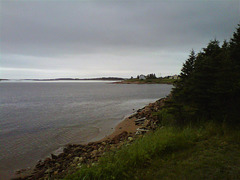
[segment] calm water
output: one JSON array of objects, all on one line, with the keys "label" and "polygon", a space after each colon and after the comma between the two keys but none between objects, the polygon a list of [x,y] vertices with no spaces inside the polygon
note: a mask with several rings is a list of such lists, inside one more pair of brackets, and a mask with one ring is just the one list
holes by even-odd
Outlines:
[{"label": "calm water", "polygon": [[68,143],[84,143],[101,139],[106,135],[111,133],[113,129],[125,116],[130,114],[147,104],[165,96],[169,93],[172,87],[171,85],[136,85],[112,84],[104,82],[23,82],[1,82],[0,85],[0,179],[2,179],[14,170],[27,167],[36,164],[37,160],[41,159]]}]

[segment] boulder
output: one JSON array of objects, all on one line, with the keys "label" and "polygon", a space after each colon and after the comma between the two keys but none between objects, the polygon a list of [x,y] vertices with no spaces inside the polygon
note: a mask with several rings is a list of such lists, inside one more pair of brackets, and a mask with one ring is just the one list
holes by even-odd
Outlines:
[{"label": "boulder", "polygon": [[101,144],[104,146],[107,144],[104,140]]},{"label": "boulder", "polygon": [[57,156],[53,154],[51,154],[51,158],[53,159],[57,159]]},{"label": "boulder", "polygon": [[48,168],[45,172],[45,174],[49,174],[53,172],[54,171],[50,168]]},{"label": "boulder", "polygon": [[130,142],[133,141],[133,137],[129,136],[131,137],[128,137],[128,139]]},{"label": "boulder", "polygon": [[73,160],[73,163],[77,163],[79,161],[79,157],[75,157]]},{"label": "boulder", "polygon": [[92,156],[96,156],[98,153],[98,151],[97,150],[93,150],[91,154]]}]

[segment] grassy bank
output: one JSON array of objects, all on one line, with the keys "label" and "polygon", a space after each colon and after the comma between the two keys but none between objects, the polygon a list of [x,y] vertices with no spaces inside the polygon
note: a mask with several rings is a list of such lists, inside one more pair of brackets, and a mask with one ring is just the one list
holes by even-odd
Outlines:
[{"label": "grassy bank", "polygon": [[172,84],[176,81],[175,79],[163,78],[152,79],[140,80],[135,78],[133,79],[128,79],[121,82],[124,84],[126,83],[127,84]]},{"label": "grassy bank", "polygon": [[67,176],[66,179],[180,179],[205,179],[236,179],[240,178],[240,133],[236,130],[228,130],[228,128],[213,123],[209,123],[199,127],[186,127],[181,129],[174,127],[164,127],[159,129],[140,138],[129,145],[124,146],[119,150],[108,153],[103,156],[98,163],[90,167],[82,166],[80,170],[74,174]]}]

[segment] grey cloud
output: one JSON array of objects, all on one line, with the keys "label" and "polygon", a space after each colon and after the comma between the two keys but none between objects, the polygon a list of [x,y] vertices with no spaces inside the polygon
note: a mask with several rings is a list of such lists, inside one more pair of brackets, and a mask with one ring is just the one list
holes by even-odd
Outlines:
[{"label": "grey cloud", "polygon": [[[106,71],[118,64],[119,69],[114,69],[123,72],[124,67],[141,62],[146,62],[159,65],[154,68],[148,67],[148,71],[157,69],[161,69],[159,62],[169,65],[169,72],[176,72],[176,69],[180,69],[183,59],[191,48],[199,50],[206,45],[210,39],[216,38],[220,40],[229,39],[236,26],[239,21],[239,1],[200,1],[196,0],[192,1],[188,0],[182,1],[126,1],[117,2],[108,1],[1,1],[0,22],[0,40],[2,58],[1,66],[5,67],[61,69],[65,67],[75,70],[75,67],[80,68],[84,67],[90,71],[93,66],[99,66],[102,70]],[[110,59],[103,69],[100,62],[104,62],[106,58],[112,58],[117,55],[117,60],[127,64],[121,65],[117,62]],[[157,55],[149,61],[151,54],[160,51],[170,55]],[[145,70],[146,63],[142,63],[144,68],[138,66],[138,72]],[[136,71],[129,68],[129,73]],[[101,54],[109,55],[101,57]],[[178,55],[184,53],[184,57]],[[67,55],[72,58],[66,59]],[[171,57],[171,53],[176,56]],[[124,59],[128,59],[127,63]],[[142,57],[142,59],[136,59]]]},{"label": "grey cloud", "polygon": [[61,53],[76,53],[89,50],[96,51],[105,47],[109,47],[124,48],[124,47],[145,49],[154,48],[179,48],[179,46],[189,46],[188,43],[193,44],[203,38],[208,39],[211,37],[226,38],[233,29],[239,19],[239,12],[238,1],[225,2],[221,1],[199,2],[192,2],[188,1],[182,2],[178,2],[170,1],[170,3],[165,2],[141,2],[129,3],[125,1],[117,3],[111,2],[101,2],[97,3],[91,2],[76,2],[78,1],[62,2],[32,2],[27,1],[23,2],[6,2],[2,4],[2,29],[1,31],[3,51],[14,53],[22,53],[31,54],[40,53],[49,54],[53,53],[57,54]]}]

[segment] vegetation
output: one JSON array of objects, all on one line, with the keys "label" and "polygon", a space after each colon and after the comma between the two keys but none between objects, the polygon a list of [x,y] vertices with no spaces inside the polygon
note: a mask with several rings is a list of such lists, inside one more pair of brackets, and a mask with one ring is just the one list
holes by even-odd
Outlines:
[{"label": "vegetation", "polygon": [[188,60],[183,65],[182,71],[180,75],[180,80],[176,82],[175,87],[172,93],[172,99],[171,106],[174,107],[175,116],[180,124],[187,123],[191,120],[194,121],[206,119],[212,119],[219,122],[225,121],[228,123],[233,125],[240,122],[239,120],[240,98],[240,25],[230,41],[231,42],[224,41],[221,47],[217,40],[210,41],[207,47],[202,51],[195,55],[193,49],[191,52]]},{"label": "vegetation", "polygon": [[[156,73],[151,73],[153,74],[148,74],[146,77],[145,75],[146,79],[156,79],[157,78],[155,74]],[[140,75],[138,75],[137,78],[138,80],[140,77]],[[133,79],[132,77],[131,79]]]},{"label": "vegetation", "polygon": [[98,163],[90,167],[84,166],[75,174],[67,176],[66,179],[83,179],[87,180],[94,179],[172,179],[206,179],[236,179],[240,178],[240,158],[239,154],[240,142],[240,131],[231,131],[226,128],[209,123],[200,128],[186,127],[182,129],[175,127],[164,127],[137,140],[131,145],[122,147],[120,150],[109,153],[102,157]]},{"label": "vegetation", "polygon": [[146,79],[156,79],[157,78],[155,74],[148,74],[146,77]]},{"label": "vegetation", "polygon": [[239,129],[240,91],[240,24],[237,30],[233,35],[233,38],[228,42],[226,41],[220,46],[217,40],[210,41],[207,47],[197,54],[192,50],[187,60],[183,65],[179,80],[174,83],[175,87],[172,92],[170,99],[165,107],[154,114],[159,121],[159,128],[154,132],[149,133],[135,141],[130,145],[123,146],[120,150],[110,152],[103,156],[98,163],[90,167],[84,166],[76,173],[68,176],[66,179],[240,179],[240,133]]},{"label": "vegetation", "polygon": [[165,78],[160,78],[150,79],[142,80],[134,78],[132,79],[128,79],[123,81],[123,83],[129,83],[144,84],[172,84],[177,80],[173,79]]},{"label": "vegetation", "polygon": [[240,164],[239,147],[240,149],[239,141],[240,133],[236,131],[232,131],[219,127],[215,124],[209,125],[200,130],[199,128],[194,131],[193,129],[192,133],[197,133],[197,138],[193,140],[188,142],[189,147],[187,148],[178,147],[173,151],[169,151],[166,154],[153,158],[148,166],[143,168],[137,168],[135,172],[135,179],[147,179],[145,180],[154,179],[240,179]]}]

